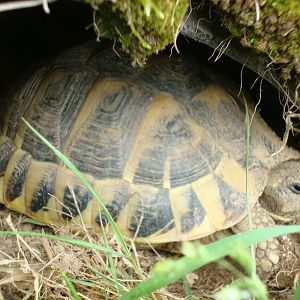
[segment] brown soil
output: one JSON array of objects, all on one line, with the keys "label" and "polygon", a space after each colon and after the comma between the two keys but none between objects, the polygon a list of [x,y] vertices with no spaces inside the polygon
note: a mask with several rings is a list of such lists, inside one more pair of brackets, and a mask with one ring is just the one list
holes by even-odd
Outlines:
[{"label": "brown soil", "polygon": [[[72,299],[60,274],[62,270],[71,278],[93,282],[98,286],[87,286],[76,284],[76,289],[80,292],[82,299],[105,299],[105,289],[107,299],[117,299],[116,292],[114,286],[103,279],[97,279],[92,270],[96,270],[111,277],[105,270],[108,262],[106,257],[93,250],[60,242],[32,236],[0,236],[0,299],[14,300],[25,299]],[[217,263],[213,263],[186,276],[195,299],[213,299],[213,293],[232,282],[235,278],[229,271],[224,269]],[[293,244],[286,243],[287,251],[294,251],[295,264],[287,270],[282,266],[276,277],[271,279],[268,283],[269,299],[290,299],[293,293],[294,285],[299,275],[299,263],[298,259],[299,253],[293,248]],[[37,232],[54,233],[52,229],[25,223],[26,218],[16,213],[10,213],[5,209],[0,212],[0,229],[6,230],[33,231]],[[147,279],[153,265],[160,260],[174,257],[173,254],[162,252],[156,253],[150,250],[133,251]],[[155,295],[159,299],[184,299],[185,295],[182,282],[178,282],[161,290]],[[132,275],[131,280],[120,280],[121,284],[129,288],[133,287],[137,282],[133,279],[137,277],[126,259],[114,257],[114,262],[118,269]],[[100,236],[88,235],[79,237],[84,240],[102,244],[103,242]],[[59,229],[54,232],[60,236],[70,236],[79,238],[77,234],[71,233],[64,229]],[[120,248],[115,239],[111,238],[109,242],[117,252]]]}]

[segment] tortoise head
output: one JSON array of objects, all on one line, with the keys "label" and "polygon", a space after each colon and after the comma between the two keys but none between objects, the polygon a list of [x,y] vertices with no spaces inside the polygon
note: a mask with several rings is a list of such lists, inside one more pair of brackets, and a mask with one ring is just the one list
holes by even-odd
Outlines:
[{"label": "tortoise head", "polygon": [[298,223],[300,223],[300,160],[293,159],[286,161],[282,162],[270,170],[268,177],[268,181],[264,191],[264,195],[262,205],[270,211],[274,213],[283,217],[291,218]]}]

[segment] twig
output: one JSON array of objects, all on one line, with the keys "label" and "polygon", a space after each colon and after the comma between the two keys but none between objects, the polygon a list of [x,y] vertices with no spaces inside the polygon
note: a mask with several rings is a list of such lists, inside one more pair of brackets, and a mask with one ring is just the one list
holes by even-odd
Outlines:
[{"label": "twig", "polygon": [[37,6],[42,5],[45,12],[45,13],[49,14],[50,12],[49,5],[47,4],[58,0],[30,0],[26,1],[14,1],[2,3],[0,5],[0,12],[5,11],[13,10],[18,9],[33,7]]},{"label": "twig", "polygon": [[260,6],[258,0],[255,0],[256,15],[256,21],[257,23],[260,19]]}]

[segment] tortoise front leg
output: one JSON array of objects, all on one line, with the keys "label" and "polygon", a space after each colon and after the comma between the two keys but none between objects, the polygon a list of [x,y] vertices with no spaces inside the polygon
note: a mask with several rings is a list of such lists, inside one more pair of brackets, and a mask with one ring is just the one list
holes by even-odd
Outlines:
[{"label": "tortoise front leg", "polygon": [[[257,244],[256,249],[256,257],[257,271],[260,277],[265,278],[269,278],[271,274],[278,269],[280,257],[281,249],[278,239],[271,239]],[[274,220],[272,219],[267,210],[262,207],[258,201],[252,210],[252,215],[253,229],[258,228],[274,226],[275,224]],[[233,233],[238,233],[249,230],[248,218],[247,217],[236,225],[232,227]]]}]

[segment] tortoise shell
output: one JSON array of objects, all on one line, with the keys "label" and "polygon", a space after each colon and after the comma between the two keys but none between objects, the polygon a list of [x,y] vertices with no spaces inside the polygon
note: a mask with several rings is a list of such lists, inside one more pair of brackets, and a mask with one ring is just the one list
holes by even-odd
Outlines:
[{"label": "tortoise shell", "polygon": [[[5,204],[8,208],[24,213],[32,218],[49,224],[83,222],[87,226],[99,231],[101,222],[106,225],[107,220],[90,192],[81,182],[21,120],[22,115],[37,130],[70,159],[88,179],[99,194],[119,228],[126,236],[154,243],[195,239],[232,226],[244,218],[247,213],[246,186],[246,151],[245,102],[243,97],[239,98],[235,87],[200,63],[192,54],[153,58],[143,70],[134,69],[127,57],[119,58],[111,49],[88,43],[71,49],[38,70],[6,99],[8,108],[2,118],[0,144],[0,202]],[[262,193],[267,179],[267,157],[275,151],[274,134],[258,116],[251,134],[251,154],[249,160],[249,174],[250,200],[253,205]]]}]

